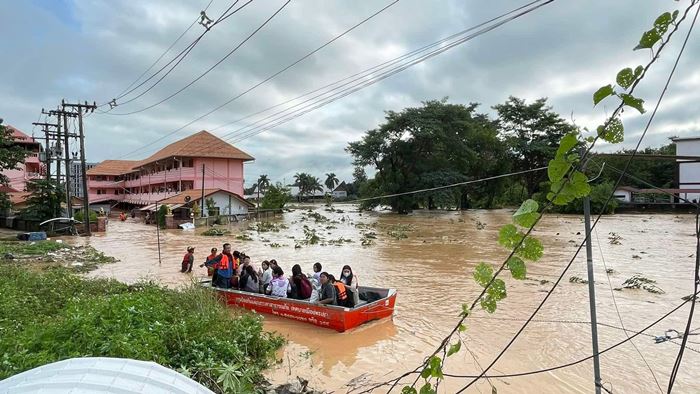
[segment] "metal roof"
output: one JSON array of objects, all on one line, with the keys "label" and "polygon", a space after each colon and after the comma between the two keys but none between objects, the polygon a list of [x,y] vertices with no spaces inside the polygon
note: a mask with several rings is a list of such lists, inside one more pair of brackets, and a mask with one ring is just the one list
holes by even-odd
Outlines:
[{"label": "metal roof", "polygon": [[92,358],[75,358],[61,361],[41,366],[0,381],[0,393],[22,393],[51,394],[65,393],[80,394],[94,393],[115,394],[147,393],[152,394],[214,394],[211,390],[175,371],[155,363],[130,359],[124,359],[100,357]]}]

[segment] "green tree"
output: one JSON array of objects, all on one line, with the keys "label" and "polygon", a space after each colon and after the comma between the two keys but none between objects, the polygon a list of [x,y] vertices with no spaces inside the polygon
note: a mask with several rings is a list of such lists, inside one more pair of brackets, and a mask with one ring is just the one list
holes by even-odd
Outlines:
[{"label": "green tree", "polygon": [[[639,151],[636,157],[631,162],[627,173],[633,174],[636,178],[649,181],[662,188],[671,188],[676,186],[675,181],[677,165],[675,157],[676,153],[676,148],[675,144],[671,143],[657,148],[649,147]],[[615,182],[619,176],[619,173],[613,169],[622,170],[627,162],[632,151],[623,149],[613,154],[603,154],[595,155],[595,164],[600,165],[605,164],[607,168],[601,174],[602,181]],[[648,185],[633,178],[629,177],[624,177],[622,185],[640,188],[648,188]]]},{"label": "green tree", "polygon": [[[477,104],[464,105],[447,103],[446,99],[441,101],[426,101],[421,107],[404,109],[400,112],[388,111],[384,123],[375,129],[367,131],[361,140],[350,143],[346,149],[354,157],[354,165],[359,167],[372,166],[376,168],[375,178],[364,183],[359,189],[362,197],[394,194],[490,176],[506,172],[510,166],[506,144],[498,138],[496,123],[483,114],[476,113]],[[490,207],[496,195],[503,187],[502,182],[488,182],[477,185],[473,185],[447,192],[441,191],[416,195],[412,194],[365,202],[364,209],[383,204],[389,205],[395,212],[406,213],[420,206],[432,208],[440,206],[466,208],[473,206]]]},{"label": "green tree", "polygon": [[54,180],[36,179],[27,183],[27,189],[31,194],[27,201],[27,207],[21,212],[21,216],[26,219],[43,221],[61,216],[61,204],[65,199],[65,189]]},{"label": "green tree", "polygon": [[261,209],[280,209],[284,207],[287,202],[291,199],[291,195],[289,189],[284,187],[280,182],[275,185],[270,185],[267,191],[264,196],[261,200]]},{"label": "green tree", "polygon": [[260,189],[261,192],[264,193],[270,185],[270,181],[267,175],[263,174],[258,178],[257,185]]},{"label": "green tree", "polygon": [[331,191],[335,189],[336,185],[338,185],[340,182],[336,175],[333,173],[326,173],[326,179],[324,183],[327,188],[331,190]]},{"label": "green tree", "polygon": [[[577,130],[574,126],[564,120],[546,104],[546,98],[541,98],[529,104],[524,100],[512,96],[504,103],[493,107],[498,113],[498,124],[501,135],[507,142],[514,157],[514,168],[522,170],[548,166],[549,160],[554,158],[560,139],[568,133]],[[534,172],[523,175],[528,195],[538,191],[540,183],[546,180],[547,176],[546,172]]]},{"label": "green tree", "polygon": [[156,213],[157,224],[162,229],[166,228],[166,223],[165,216],[169,214],[170,213],[169,209],[167,205],[161,205]]}]

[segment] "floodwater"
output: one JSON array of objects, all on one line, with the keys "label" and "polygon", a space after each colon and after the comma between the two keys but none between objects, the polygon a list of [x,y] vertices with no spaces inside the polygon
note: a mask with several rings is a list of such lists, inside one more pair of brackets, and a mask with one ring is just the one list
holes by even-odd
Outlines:
[{"label": "floodwater", "polygon": [[[81,240],[122,261],[96,269],[90,276],[112,277],[129,283],[147,277],[171,286],[185,285],[206,272],[195,264],[195,275],[180,274],[179,266],[187,245],[196,246],[196,262],[202,262],[211,247],[227,242],[250,255],[255,263],[274,257],[287,273],[296,262],[307,272],[315,261],[322,262],[324,270],[338,275],[343,264],[351,264],[361,284],[397,288],[398,295],[394,319],[374,322],[344,334],[281,318],[265,316],[265,328],[287,337],[289,343],[279,355],[280,363],[267,374],[272,381],[282,383],[300,376],[310,380],[310,386],[340,393],[361,391],[373,382],[382,382],[418,366],[457,322],[462,303],[471,303],[480,290],[471,275],[474,266],[482,261],[499,264],[508,252],[496,243],[498,228],[510,221],[511,210],[476,210],[456,212],[418,212],[404,217],[386,212],[359,214],[353,206],[336,205],[345,212],[327,212],[325,207],[314,206],[320,223],[304,210],[296,210],[269,221],[289,227],[278,232],[258,232],[247,230],[249,223],[233,224],[231,237],[206,237],[192,231],[171,230],[161,232],[161,260],[159,264],[155,228],[138,223],[110,221],[107,234]],[[628,330],[640,330],[682,302],[681,297],[692,293],[695,244],[693,215],[679,214],[620,214],[601,218],[593,237],[598,317],[599,323],[620,327],[612,296],[613,292],[624,324]],[[459,375],[473,375],[489,364],[541,301],[582,241],[583,223],[579,216],[547,215],[534,233],[545,244],[545,255],[540,262],[528,264],[528,280],[515,281],[504,271],[508,295],[493,315],[478,308],[468,320],[461,352],[449,358],[444,372]],[[568,281],[573,276],[586,279],[585,247],[548,301],[503,358],[490,371],[495,374],[526,372],[568,363],[591,355],[588,295],[588,285]],[[492,383],[500,393],[593,393],[593,362],[589,360],[570,367],[530,376],[482,380],[466,392],[490,392]],[[601,355],[602,380],[607,388],[620,393],[659,393],[651,373],[633,346],[627,343]],[[653,338],[641,335],[633,340],[664,390],[679,346],[669,342],[655,344]],[[674,392],[683,393],[700,392],[700,335],[691,337]],[[608,278],[615,289],[636,273],[654,280],[665,293],[657,294],[631,288],[612,292]],[[660,336],[668,329],[683,330],[689,309],[689,304],[647,332]],[[623,331],[602,325],[598,330],[601,350],[626,338]],[[439,391],[452,393],[468,383],[469,379],[447,377]],[[304,245],[304,224],[324,240],[315,245]],[[363,233],[377,233],[372,245],[361,245]],[[352,240],[338,245],[320,245],[340,238]],[[237,240],[234,236],[246,233],[254,240]],[[611,231],[622,237],[616,242],[612,241]],[[692,327],[700,326],[699,316]],[[386,386],[374,392],[386,392]]]}]

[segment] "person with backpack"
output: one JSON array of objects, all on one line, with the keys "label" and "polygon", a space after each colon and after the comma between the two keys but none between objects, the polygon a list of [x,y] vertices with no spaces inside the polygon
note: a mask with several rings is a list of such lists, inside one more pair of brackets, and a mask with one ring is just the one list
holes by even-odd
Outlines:
[{"label": "person with backpack", "polygon": [[310,299],[312,291],[312,286],[307,276],[303,274],[301,268],[299,264],[295,264],[292,268],[291,289],[291,293],[289,298],[297,299],[301,300],[305,300]]}]

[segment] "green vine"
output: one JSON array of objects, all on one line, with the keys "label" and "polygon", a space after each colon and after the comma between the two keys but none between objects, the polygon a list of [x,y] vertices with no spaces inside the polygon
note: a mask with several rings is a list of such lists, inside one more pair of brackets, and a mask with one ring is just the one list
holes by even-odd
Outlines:
[{"label": "green vine", "polygon": [[[522,280],[527,277],[527,264],[541,259],[544,253],[542,242],[530,234],[546,210],[552,205],[566,205],[591,193],[588,177],[579,168],[599,138],[611,144],[624,142],[624,127],[621,116],[625,108],[635,109],[641,114],[645,113],[644,100],[633,95],[634,89],[646,74],[691,8],[697,4],[693,1],[679,22],[679,11],[666,12],[657,17],[651,29],[644,32],[634,50],[647,49],[652,52],[652,58],[646,66],[625,67],[616,74],[615,83],[602,86],[593,95],[593,106],[608,98],[616,96],[619,100],[618,108],[595,131],[595,135],[584,139],[579,131],[567,134],[560,141],[555,156],[548,164],[547,174],[551,186],[546,198],[549,202],[542,207],[533,199],[526,200],[512,216],[512,222],[499,229],[498,243],[512,252],[496,272],[490,263],[482,262],[476,266],[473,275],[475,281],[483,290],[477,301],[486,312],[495,313],[499,301],[507,297],[506,282],[497,276],[507,268],[513,279]],[[442,369],[446,358],[461,352],[461,333],[467,329],[464,323],[477,302],[472,305],[463,304],[459,322],[434,353],[416,371],[421,373],[411,386],[404,386],[401,394],[435,394],[443,376]],[[419,391],[415,388],[420,377],[424,382]],[[459,341],[451,343],[455,335],[459,336]],[[581,154],[582,147],[586,152]],[[437,355],[442,351],[442,357]]]}]

